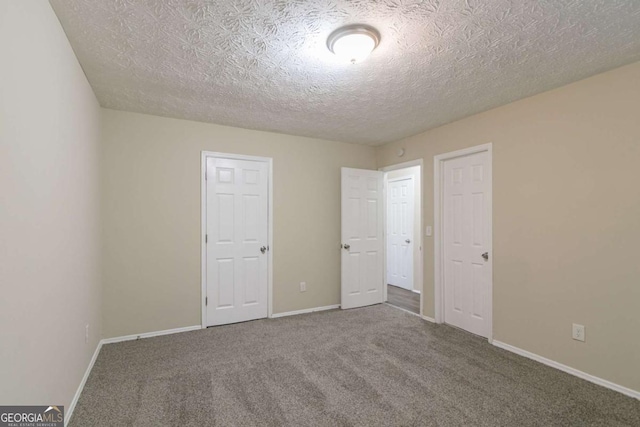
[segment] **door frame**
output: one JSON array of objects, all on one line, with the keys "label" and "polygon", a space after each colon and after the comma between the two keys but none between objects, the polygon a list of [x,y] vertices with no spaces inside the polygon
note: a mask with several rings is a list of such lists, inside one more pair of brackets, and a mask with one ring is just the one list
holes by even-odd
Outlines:
[{"label": "door frame", "polygon": [[493,263],[494,255],[492,243],[493,215],[493,165],[492,142],[434,156],[434,285],[435,319],[436,323],[445,323],[444,293],[442,272],[444,271],[443,263],[444,259],[443,252],[443,214],[444,204],[442,199],[444,182],[443,176],[444,170],[444,161],[484,152],[488,153],[490,187],[491,195],[491,202],[489,206],[489,216],[490,222],[487,249],[490,255],[491,271],[488,286],[488,296],[487,300],[489,304],[488,315],[489,330],[488,341],[493,343]]},{"label": "door frame", "polygon": [[[420,307],[419,316],[424,318],[423,309],[425,291],[424,280],[424,238],[423,234],[424,226],[424,190],[423,186],[424,178],[424,162],[421,157],[420,159],[405,162],[387,166],[378,169],[379,171],[386,172],[417,166],[420,166],[419,180],[421,185],[420,210],[420,217],[418,235],[420,236],[419,241],[420,254],[418,268],[417,267],[418,276],[413,278],[415,288],[415,280],[422,284],[420,295]],[[384,231],[383,235],[384,243],[384,264],[383,271],[385,284],[383,292],[383,299],[385,303],[388,299],[387,294],[387,240],[386,236],[387,232],[387,179],[385,174],[383,182],[383,217]]]},{"label": "door frame", "polygon": [[[400,181],[406,180],[410,180],[414,181],[414,175],[402,175],[398,177],[388,180],[385,173],[385,180],[384,184]],[[415,269],[413,257],[414,255],[412,250],[411,257],[412,255],[412,260],[411,264],[412,268],[412,273],[411,273],[413,289],[411,289],[412,293],[415,289],[416,277],[415,273]],[[387,224],[386,222],[383,228],[385,232],[385,244],[387,243],[386,238]],[[388,195],[388,192],[384,191],[385,200],[384,205],[387,209],[386,199]],[[415,187],[414,188],[414,194],[412,195],[414,206],[415,204]],[[384,219],[386,221],[388,221],[389,217],[388,219],[385,212]],[[415,205],[413,213],[412,211],[412,216],[415,216]],[[388,248],[385,248],[385,256],[387,255],[386,250]],[[386,272],[386,262],[385,264],[385,274]],[[388,277],[385,277],[385,281],[387,281]],[[415,237],[415,230],[413,230],[414,235]],[[415,225],[415,218],[413,218],[414,222]],[[420,253],[423,252],[419,249]],[[415,186],[415,182],[412,184]],[[412,229],[414,228],[412,224]],[[421,248],[421,245],[418,246]],[[420,241],[417,242],[420,243]]]},{"label": "door frame", "polygon": [[268,208],[268,216],[267,245],[269,249],[267,252],[268,257],[267,262],[268,273],[267,284],[267,304],[268,310],[267,315],[268,319],[273,317],[273,294],[272,290],[273,284],[273,259],[272,255],[273,249],[273,159],[268,157],[263,157],[226,153],[207,151],[202,151],[201,154],[201,325],[203,329],[207,327],[206,321],[207,265],[206,241],[207,221],[207,186],[206,167],[208,158],[214,158],[263,162],[267,164],[268,172],[267,198]]}]

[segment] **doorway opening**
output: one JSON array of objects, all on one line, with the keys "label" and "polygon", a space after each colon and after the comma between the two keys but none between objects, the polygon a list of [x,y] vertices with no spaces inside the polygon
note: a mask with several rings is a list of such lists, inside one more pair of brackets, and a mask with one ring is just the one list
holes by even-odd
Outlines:
[{"label": "doorway opening", "polygon": [[385,205],[384,214],[385,260],[385,295],[384,300],[389,304],[417,315],[422,315],[423,295],[422,288],[423,284],[422,201],[422,160],[390,166],[380,170],[385,171],[384,182]]}]

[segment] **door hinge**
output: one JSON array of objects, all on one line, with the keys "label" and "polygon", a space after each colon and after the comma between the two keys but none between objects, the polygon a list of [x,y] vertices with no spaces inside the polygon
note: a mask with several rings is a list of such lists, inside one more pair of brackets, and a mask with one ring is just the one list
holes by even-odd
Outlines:
[{"label": "door hinge", "polygon": [[205,243],[208,243],[208,234],[205,234]]},{"label": "door hinge", "polygon": [[208,297],[205,297],[205,306],[208,306]]}]

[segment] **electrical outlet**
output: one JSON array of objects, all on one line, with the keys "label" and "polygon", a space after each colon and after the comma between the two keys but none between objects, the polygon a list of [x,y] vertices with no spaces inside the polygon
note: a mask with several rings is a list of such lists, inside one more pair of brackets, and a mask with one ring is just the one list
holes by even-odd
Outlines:
[{"label": "electrical outlet", "polygon": [[573,328],[572,337],[575,341],[576,340],[584,342],[585,340],[585,326],[583,325],[577,324],[573,324]]},{"label": "electrical outlet", "polygon": [[85,343],[88,343],[89,341],[89,324],[86,324],[85,329]]},{"label": "electrical outlet", "polygon": [[300,292],[306,292],[306,282],[300,282]]}]

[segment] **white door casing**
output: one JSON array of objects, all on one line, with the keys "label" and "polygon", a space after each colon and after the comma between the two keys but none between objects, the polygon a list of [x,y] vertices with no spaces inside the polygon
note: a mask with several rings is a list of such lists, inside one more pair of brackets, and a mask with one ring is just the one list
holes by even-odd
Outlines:
[{"label": "white door casing", "polygon": [[414,290],[413,275],[413,259],[414,233],[413,229],[414,223],[414,183],[413,176],[409,176],[387,181],[387,225],[386,229],[387,245],[387,284],[401,287],[410,290]]},{"label": "white door casing", "polygon": [[269,179],[269,162],[230,158],[206,157],[206,326],[226,324],[268,317],[269,239],[269,209],[268,205]]},{"label": "white door casing", "polygon": [[441,268],[444,305],[444,322],[484,337],[491,338],[491,290],[492,274],[491,243],[491,171],[490,152],[486,150],[448,159],[442,161],[442,212]]},{"label": "white door casing", "polygon": [[341,220],[342,224],[341,233],[342,237],[341,274],[341,307],[345,309],[366,306],[383,302],[384,277],[383,200],[383,187],[384,173],[379,171],[342,168],[341,173]]}]

